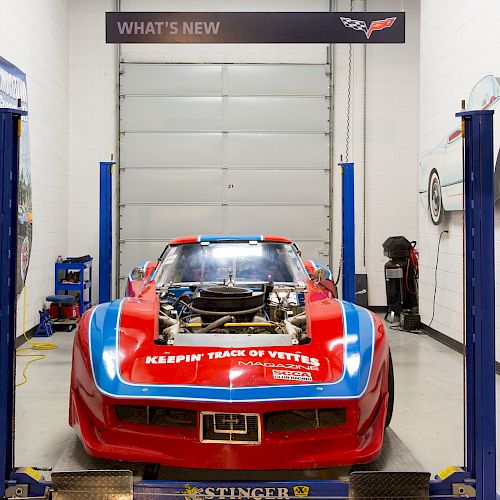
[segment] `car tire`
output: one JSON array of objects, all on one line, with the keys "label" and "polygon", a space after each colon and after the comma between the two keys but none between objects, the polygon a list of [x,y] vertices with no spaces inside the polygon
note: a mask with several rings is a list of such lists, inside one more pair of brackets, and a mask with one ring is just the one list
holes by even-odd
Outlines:
[{"label": "car tire", "polygon": [[429,178],[428,195],[428,206],[431,219],[434,225],[438,225],[442,222],[444,210],[442,200],[442,191],[439,176],[436,170],[432,170]]},{"label": "car tire", "polygon": [[392,356],[389,350],[389,362],[388,385],[388,400],[386,418],[385,425],[386,429],[390,424],[392,419],[394,404],[394,377]]}]

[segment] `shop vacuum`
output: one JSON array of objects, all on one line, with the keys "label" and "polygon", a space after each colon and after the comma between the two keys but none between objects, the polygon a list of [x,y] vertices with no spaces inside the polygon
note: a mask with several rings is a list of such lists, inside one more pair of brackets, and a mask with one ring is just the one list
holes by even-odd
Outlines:
[{"label": "shop vacuum", "polygon": [[419,329],[420,325],[420,316],[418,313],[418,253],[415,240],[411,242],[403,236],[394,236],[388,238],[383,244],[384,255],[390,259],[384,266],[384,271],[386,286],[387,308],[385,318],[392,323],[397,315],[400,321],[400,325],[403,330],[410,331],[415,331]]}]

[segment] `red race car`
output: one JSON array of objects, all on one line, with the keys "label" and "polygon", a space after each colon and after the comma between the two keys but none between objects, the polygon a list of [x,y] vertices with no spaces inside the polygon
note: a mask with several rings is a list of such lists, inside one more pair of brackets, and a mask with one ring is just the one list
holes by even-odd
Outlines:
[{"label": "red race car", "polygon": [[89,454],[100,457],[192,468],[264,470],[317,468],[371,462],[379,456],[393,405],[393,374],[387,338],[382,321],[364,308],[336,299],[336,290],[325,269],[311,262],[304,266],[297,248],[288,238],[247,234],[243,236],[206,236],[178,238],[169,242],[157,263],[147,262],[130,273],[126,298],[99,305],[83,314],[74,343],[69,419]]}]

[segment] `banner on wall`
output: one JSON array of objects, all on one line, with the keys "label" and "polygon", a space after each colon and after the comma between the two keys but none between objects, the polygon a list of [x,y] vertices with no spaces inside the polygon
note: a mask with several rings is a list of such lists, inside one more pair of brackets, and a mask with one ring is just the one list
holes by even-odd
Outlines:
[{"label": "banner on wall", "polygon": [[183,44],[238,43],[242,44],[253,43],[405,43],[405,12],[214,12],[106,12],[106,43],[168,43]]},{"label": "banner on wall", "polygon": [[[457,126],[438,142],[434,149],[425,154],[420,160],[419,181],[419,194],[424,208],[428,210],[431,221],[434,225],[438,225],[442,222],[446,211],[463,211],[463,191],[464,187],[463,176],[461,123],[457,118]],[[490,109],[495,110],[494,117],[495,126],[494,127],[494,174],[495,202],[500,198],[500,124],[495,123],[500,115],[500,79],[492,75],[486,75],[478,82],[473,87],[466,102],[466,110],[481,110]]]},{"label": "banner on wall", "polygon": [[[24,115],[20,143],[19,185],[18,204],[18,232],[17,255],[17,293],[22,292],[28,270],[31,250],[32,232],[32,204],[31,183],[28,117]],[[0,108],[20,108],[28,111],[28,100],[26,80],[26,75],[18,68],[0,56]]]}]

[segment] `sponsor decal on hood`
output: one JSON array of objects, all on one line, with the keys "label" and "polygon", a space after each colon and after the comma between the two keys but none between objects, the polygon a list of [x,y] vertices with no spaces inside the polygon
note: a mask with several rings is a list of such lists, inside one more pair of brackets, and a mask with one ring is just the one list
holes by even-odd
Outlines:
[{"label": "sponsor decal on hood", "polygon": [[250,359],[267,357],[273,359],[296,362],[316,368],[320,366],[320,362],[317,358],[297,353],[263,349],[259,350],[235,349],[227,349],[225,350],[188,354],[182,354],[172,355],[168,352],[165,352],[164,355],[158,355],[146,356],[145,360],[145,364],[177,364],[184,363],[199,362],[203,359],[214,360],[218,360],[228,358],[250,358]]},{"label": "sponsor decal on hood", "polygon": [[272,371],[274,379],[282,380],[297,381],[313,381],[311,373],[307,372],[287,370],[274,370]]}]

